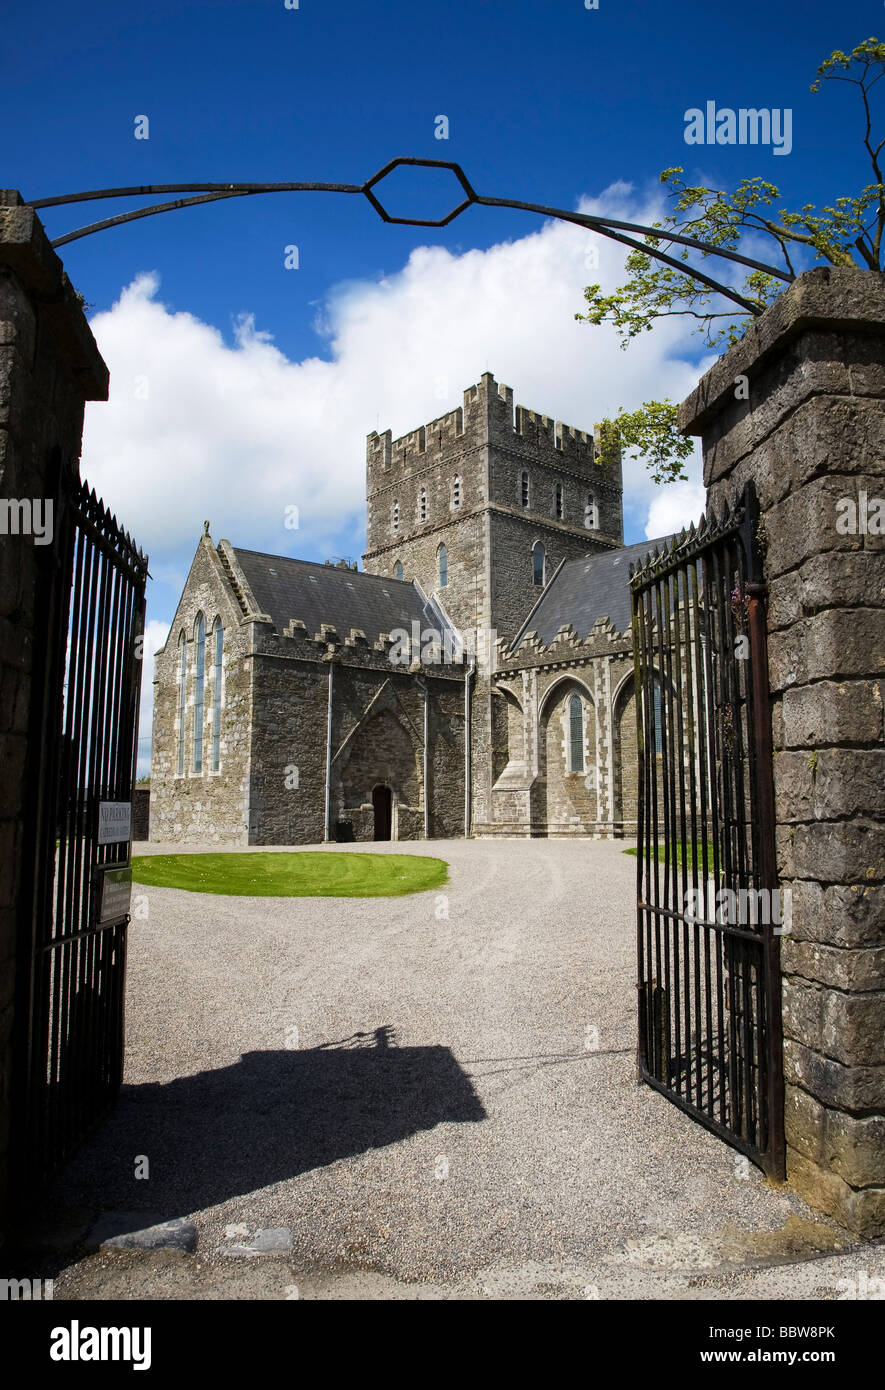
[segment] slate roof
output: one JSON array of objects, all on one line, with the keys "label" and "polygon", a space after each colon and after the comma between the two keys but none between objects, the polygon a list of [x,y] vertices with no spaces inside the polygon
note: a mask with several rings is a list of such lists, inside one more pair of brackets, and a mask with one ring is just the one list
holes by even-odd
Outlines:
[{"label": "slate roof", "polygon": [[673,537],[665,537],[590,555],[566,562],[552,579],[518,635],[514,645],[517,649],[525,632],[535,630],[544,645],[550,645],[560,626],[570,624],[580,638],[586,637],[598,618],[608,618],[619,632],[626,632],[631,626],[630,594],[628,586],[630,566]]},{"label": "slate roof", "polygon": [[362,629],[369,643],[374,643],[382,633],[390,634],[396,627],[411,631],[412,620],[438,630],[440,618],[425,602],[414,583],[323,564],[234,548],[234,554],[251,589],[260,611],[270,616],[279,633],[295,618],[304,621],[309,637],[319,632],[323,623],[332,625],[343,640],[353,628]]}]

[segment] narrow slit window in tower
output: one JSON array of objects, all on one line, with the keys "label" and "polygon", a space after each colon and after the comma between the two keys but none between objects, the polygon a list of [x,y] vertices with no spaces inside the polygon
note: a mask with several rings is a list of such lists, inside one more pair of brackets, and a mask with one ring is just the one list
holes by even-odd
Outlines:
[{"label": "narrow slit window in tower", "polygon": [[538,586],[543,586],[545,582],[545,551],[542,543],[538,540],[533,547],[532,554],[533,578],[533,583]]}]

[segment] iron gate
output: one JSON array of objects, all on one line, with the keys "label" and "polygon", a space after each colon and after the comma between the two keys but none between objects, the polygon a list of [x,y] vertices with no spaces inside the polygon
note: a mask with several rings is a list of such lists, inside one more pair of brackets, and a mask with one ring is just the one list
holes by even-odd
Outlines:
[{"label": "iron gate", "polygon": [[631,571],[635,678],[639,759],[637,885],[639,1024],[638,1062],[641,1077],[776,1178],[784,1176],[783,1089],[779,937],[788,926],[776,875],[772,763],[764,590],[756,495],[750,484],[737,504],[719,519],[712,515]]},{"label": "iron gate", "polygon": [[[116,1099],[122,1075],[129,852],[128,831],[115,829],[109,805],[131,802],[135,764],[147,559],[71,467],[63,467],[54,538],[40,601],[47,628],[33,715],[40,735],[40,767],[32,769],[33,793],[30,820],[33,890],[20,977],[14,1140],[19,1191],[39,1189]],[[104,888],[114,866],[122,866],[117,900]]]}]

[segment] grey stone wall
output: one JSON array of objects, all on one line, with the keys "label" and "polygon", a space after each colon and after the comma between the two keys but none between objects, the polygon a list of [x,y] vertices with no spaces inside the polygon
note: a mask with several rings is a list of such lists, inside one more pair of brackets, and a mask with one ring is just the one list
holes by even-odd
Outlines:
[{"label": "grey stone wall", "polygon": [[[164,648],[155,656],[150,815],[150,839],[157,842],[247,843],[253,694],[252,624],[247,618],[233,591],[225,561],[225,541],[218,552],[207,534],[201,538]],[[194,770],[195,663],[195,633],[198,613],[204,616],[206,635],[203,716],[203,754],[201,771]],[[219,770],[214,772],[211,760],[214,677],[211,637],[217,617],[223,623],[223,646]],[[180,718],[180,640],[186,643],[185,723],[182,736]],[[179,773],[179,737],[184,745],[184,769]]]},{"label": "grey stone wall", "polygon": [[[0,190],[0,501],[36,499],[52,503],[57,517],[59,469],[62,458],[76,462],[80,454],[84,401],[107,399],[108,375],[75,293],[34,212],[21,206],[20,194]],[[32,535],[13,534],[11,524],[0,537],[0,763],[3,769],[3,790],[0,799],[0,1241],[7,1227],[10,1165],[10,1128],[15,1045],[24,1046],[24,1038],[13,1039],[16,991],[27,983],[28,958],[17,947],[27,939],[33,905],[34,831],[45,735],[41,677],[46,651],[47,594],[55,550],[51,544],[36,544]]]},{"label": "grey stone wall", "polygon": [[327,700],[329,667],[320,660],[297,660],[289,642],[289,653],[271,630],[261,635],[260,652],[254,663],[254,717],[251,746],[248,826],[249,844],[315,843],[324,841],[324,812]]},{"label": "grey stone wall", "polygon": [[418,674],[391,663],[388,643],[369,644],[358,636],[349,641],[327,626],[319,642],[304,630],[294,629],[291,636],[262,631],[254,662],[254,726],[251,759],[249,843],[313,843],[324,839],[329,672],[332,667],[332,759],[330,789],[330,831],[338,820],[351,821],[356,840],[371,840],[374,834],[373,787],[387,784],[393,793],[394,839],[424,839],[424,689],[429,699],[428,742],[429,838],[456,836],[463,833],[464,773],[463,677],[459,667],[426,668]]},{"label": "grey stone wall", "polygon": [[135,787],[132,794],[131,835],[132,841],[145,841],[149,840],[150,792],[149,787]]},{"label": "grey stone wall", "polygon": [[801,275],[703,379],[679,412],[682,428],[703,437],[705,480],[711,505],[721,508],[752,477],[760,497],[769,603],[769,673],[774,751],[778,868],[782,886],[792,891],[792,931],[782,942],[788,1178],[809,1200],[863,1236],[885,1232],[885,754],[881,679],[885,670],[885,538],[878,517],[885,513],[885,450],[885,275],[850,269],[819,269]]}]

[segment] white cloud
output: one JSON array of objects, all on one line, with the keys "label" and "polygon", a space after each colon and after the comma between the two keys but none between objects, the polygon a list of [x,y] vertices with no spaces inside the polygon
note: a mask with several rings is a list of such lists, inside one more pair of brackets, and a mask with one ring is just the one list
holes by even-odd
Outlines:
[{"label": "white cloud", "polygon": [[149,619],[145,625],[142,655],[142,680],[140,700],[138,737],[139,741],[137,776],[147,775],[150,769],[150,752],[152,727],[154,656],[164,644],[169,631],[169,623],[155,619]]},{"label": "white cloud", "polygon": [[[680,531],[692,522],[697,523],[705,507],[705,492],[702,481],[699,477],[669,484],[651,503],[645,529],[645,538],[654,539]],[[690,459],[688,471],[693,471]],[[699,466],[695,463],[694,467],[699,472]]]}]

